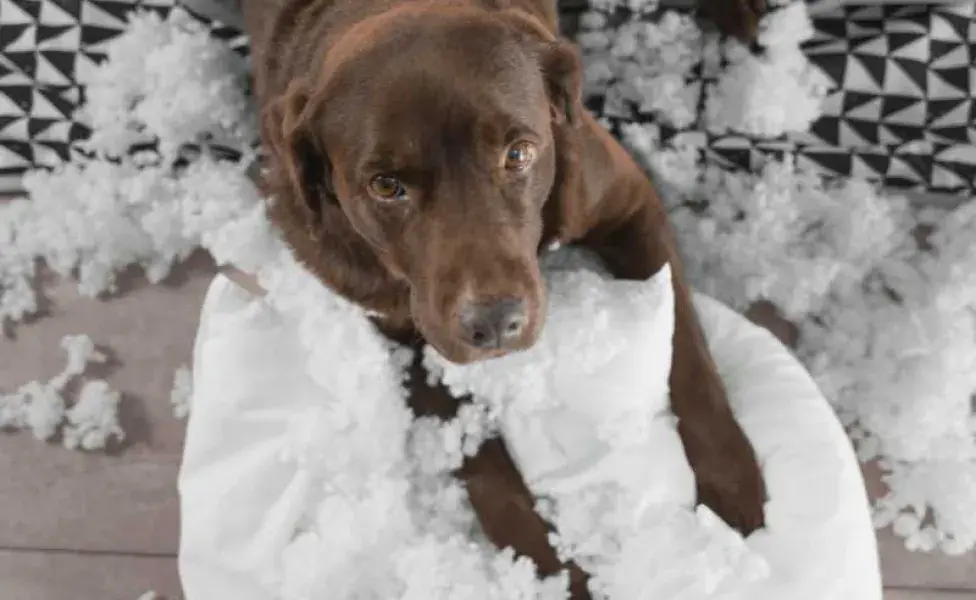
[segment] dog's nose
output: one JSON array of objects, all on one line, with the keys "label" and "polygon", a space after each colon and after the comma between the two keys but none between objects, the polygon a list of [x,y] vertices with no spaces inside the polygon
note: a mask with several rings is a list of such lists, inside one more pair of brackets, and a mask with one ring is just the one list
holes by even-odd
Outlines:
[{"label": "dog's nose", "polygon": [[502,299],[488,302],[476,302],[465,305],[460,312],[460,320],[461,330],[466,342],[477,349],[505,349],[520,339],[526,327],[528,320],[527,310],[524,302],[516,299]]}]

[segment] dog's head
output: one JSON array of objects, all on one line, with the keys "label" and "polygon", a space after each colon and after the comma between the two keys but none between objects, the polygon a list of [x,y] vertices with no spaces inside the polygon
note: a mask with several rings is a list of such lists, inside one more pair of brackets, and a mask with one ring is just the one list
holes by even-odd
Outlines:
[{"label": "dog's head", "polygon": [[270,103],[263,120],[265,141],[270,149],[270,178],[277,181],[276,199],[303,213],[317,244],[351,255],[358,253],[402,286],[412,321],[426,339],[452,361],[467,362],[529,347],[536,339],[545,317],[545,290],[537,259],[544,223],[543,211],[562,177],[560,138],[579,120],[579,64],[574,48],[550,35],[538,20],[516,11],[488,12],[462,8],[416,8],[410,5],[360,23],[344,35],[319,62],[320,70],[297,82]]}]

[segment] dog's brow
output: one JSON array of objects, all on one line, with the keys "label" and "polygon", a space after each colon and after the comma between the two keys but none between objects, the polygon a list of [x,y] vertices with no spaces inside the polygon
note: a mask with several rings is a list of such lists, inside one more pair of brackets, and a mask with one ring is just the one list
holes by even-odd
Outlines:
[{"label": "dog's brow", "polygon": [[370,155],[362,162],[358,170],[361,176],[372,177],[380,174],[395,177],[406,183],[417,186],[425,186],[430,180],[430,170],[419,163],[408,162],[391,155]]},{"label": "dog's brow", "polygon": [[542,135],[528,124],[520,121],[512,121],[512,124],[507,128],[504,141],[506,144],[521,140],[527,140],[538,144],[542,139]]},{"label": "dog's brow", "polygon": [[402,161],[396,159],[390,155],[386,154],[370,154],[361,162],[360,171],[368,173],[384,173],[392,175],[412,170],[415,170]]}]

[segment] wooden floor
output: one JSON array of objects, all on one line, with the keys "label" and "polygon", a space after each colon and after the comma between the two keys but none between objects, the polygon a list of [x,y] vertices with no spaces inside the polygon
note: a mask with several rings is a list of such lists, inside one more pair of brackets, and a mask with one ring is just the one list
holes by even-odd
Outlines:
[{"label": "wooden floor", "polygon": [[[110,350],[115,360],[102,374],[126,394],[122,414],[129,437],[126,446],[110,455],[69,452],[22,435],[0,435],[0,600],[135,600],[150,589],[171,600],[182,598],[174,559],[178,538],[178,508],[174,484],[181,450],[183,423],[172,417],[168,401],[174,370],[188,362],[202,297],[213,271],[207,260],[197,259],[177,277],[175,285],[150,287],[136,280],[125,283],[126,294],[102,304],[78,298],[70,285],[53,286],[49,296],[49,316],[17,330],[14,342],[0,342],[0,392],[36,377],[48,377],[61,369],[63,358],[57,343],[65,333],[87,333]],[[881,550],[889,600],[976,600],[976,554],[956,559],[907,553],[898,540],[882,533]]]}]

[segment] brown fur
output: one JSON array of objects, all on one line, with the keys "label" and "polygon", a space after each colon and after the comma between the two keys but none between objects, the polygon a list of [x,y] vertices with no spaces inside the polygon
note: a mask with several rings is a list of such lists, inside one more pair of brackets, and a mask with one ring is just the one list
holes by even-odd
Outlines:
[{"label": "brown fur", "polygon": [[[545,291],[538,265],[538,249],[554,241],[581,245],[597,252],[619,278],[645,279],[669,262],[675,275],[676,315],[671,391],[680,434],[697,481],[698,498],[744,534],[763,526],[764,485],[754,452],[734,418],[696,317],[666,214],[654,188],[625,150],[585,111],[580,101],[579,63],[571,44],[558,39],[555,0],[246,0],[245,10],[253,45],[255,90],[262,109],[262,137],[269,154],[266,184],[274,199],[271,214],[298,258],[326,284],[349,299],[385,315],[380,324],[389,335],[410,343],[426,340],[458,363],[482,359],[501,352],[476,350],[461,341],[456,324],[459,308],[474,298],[519,298],[528,308],[528,325],[514,349],[531,346],[544,322]],[[561,563],[547,541],[548,525],[533,511],[533,500],[501,440],[491,440],[458,470],[485,531],[493,543],[533,558],[541,575],[570,569],[573,598],[587,598],[586,575],[574,565]],[[420,371],[412,379],[411,407],[418,413],[452,418],[458,405],[443,388],[428,388]],[[754,33],[756,5],[743,0],[710,0],[728,31],[746,36]],[[390,205],[379,203],[365,191],[371,175],[393,172],[405,182],[410,200]],[[532,140],[539,152],[531,170],[515,175],[498,167],[513,136]]]}]

